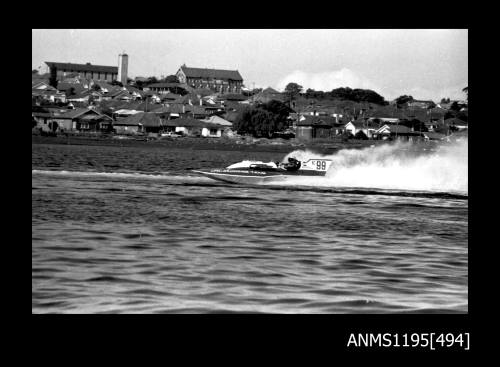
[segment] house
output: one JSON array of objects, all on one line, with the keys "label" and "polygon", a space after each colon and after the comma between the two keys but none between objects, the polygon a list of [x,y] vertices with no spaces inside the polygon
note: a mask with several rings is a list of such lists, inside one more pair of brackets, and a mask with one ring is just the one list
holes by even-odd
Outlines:
[{"label": "house", "polygon": [[113,127],[117,134],[121,134],[138,133],[142,132],[149,133],[159,133],[163,130],[163,126],[162,122],[160,118],[157,114],[150,112],[139,112],[122,119],[118,119],[113,123]]},{"label": "house", "polygon": [[221,137],[225,128],[225,127],[221,125],[204,122],[199,120],[188,117],[183,117],[175,119],[171,120],[164,121],[165,130],[189,136],[218,137]]},{"label": "house", "polygon": [[385,124],[374,132],[372,136],[375,139],[380,139],[385,140],[390,139],[407,140],[412,141],[416,139],[420,139],[423,136],[421,132],[415,132],[410,128],[406,126],[402,125],[391,125]]},{"label": "house", "polygon": [[67,83],[61,82],[57,84],[57,88],[60,92],[65,93],[67,97],[68,96],[78,94],[88,89],[81,84],[77,83]]},{"label": "house", "polygon": [[168,93],[161,94],[161,102],[166,102],[166,103],[174,101],[180,98],[181,97],[180,95],[168,92]]},{"label": "house", "polygon": [[82,132],[89,131],[107,131],[111,128],[112,120],[109,116],[100,113],[92,109],[86,108],[74,108],[66,111],[58,115],[55,114],[51,119],[52,124],[55,126],[54,131],[58,131],[62,132],[69,131],[78,131]]},{"label": "house", "polygon": [[158,83],[153,83],[148,85],[144,90],[152,91],[161,94],[185,92],[189,92],[193,90],[185,84],[181,83],[164,82],[160,82]]},{"label": "house", "polygon": [[269,87],[249,98],[253,102],[267,103],[271,101],[272,100],[277,100],[283,102],[284,102],[285,98],[283,94],[274,89],[270,87]]},{"label": "house", "polygon": [[321,138],[326,139],[338,134],[338,132],[342,130],[342,126],[337,123],[335,118],[327,116],[326,117],[314,116],[304,116],[296,123],[296,130],[295,137],[300,140],[309,140]]},{"label": "house", "polygon": [[355,136],[362,133],[368,138],[372,138],[375,133],[379,128],[380,124],[374,120],[366,119],[360,119],[355,121],[351,121],[344,125],[344,131],[345,131]]},{"label": "house", "polygon": [[32,84],[32,97],[39,101],[44,100],[55,102],[61,102],[66,103],[66,95],[55,88],[44,82],[37,82]]},{"label": "house", "polygon": [[32,106],[32,121],[34,122],[34,126],[31,127],[34,128],[41,129],[44,131],[51,131],[51,125],[49,128],[49,123],[52,117],[53,117],[53,113],[47,108],[42,107],[38,106]]},{"label": "house", "polygon": [[208,69],[188,67],[184,64],[179,69],[176,74],[177,77],[181,83],[186,84],[194,88],[207,88],[213,91],[220,92],[226,92],[241,93],[241,88],[243,85],[243,79],[237,70]]}]

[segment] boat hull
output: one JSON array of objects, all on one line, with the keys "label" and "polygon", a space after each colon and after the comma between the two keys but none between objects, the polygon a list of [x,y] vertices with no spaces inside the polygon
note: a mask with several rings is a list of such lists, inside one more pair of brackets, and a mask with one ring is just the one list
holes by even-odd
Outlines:
[{"label": "boat hull", "polygon": [[240,184],[249,184],[254,185],[276,183],[280,183],[285,182],[289,177],[308,176],[324,176],[324,173],[308,173],[310,172],[291,173],[284,171],[282,172],[268,171],[246,170],[242,169],[240,170],[216,169],[210,170],[195,170],[193,171],[215,180],[231,183]]}]

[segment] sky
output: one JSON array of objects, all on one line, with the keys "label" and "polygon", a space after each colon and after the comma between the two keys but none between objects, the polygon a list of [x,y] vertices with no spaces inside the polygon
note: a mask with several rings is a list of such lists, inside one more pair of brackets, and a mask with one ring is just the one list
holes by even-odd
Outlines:
[{"label": "sky", "polygon": [[124,51],[129,55],[129,77],[165,76],[175,74],[182,64],[193,67],[239,70],[247,87],[271,87],[282,91],[288,82],[296,82],[305,88],[327,91],[340,87],[371,89],[382,95],[387,101],[402,95],[411,95],[416,99],[431,99],[438,102],[442,98],[465,99],[462,89],[468,85],[468,30],[392,29],[341,29],[193,29],[89,30],[46,30],[32,29],[32,69],[46,68],[45,61],[95,64],[100,65],[118,66],[118,55]]}]

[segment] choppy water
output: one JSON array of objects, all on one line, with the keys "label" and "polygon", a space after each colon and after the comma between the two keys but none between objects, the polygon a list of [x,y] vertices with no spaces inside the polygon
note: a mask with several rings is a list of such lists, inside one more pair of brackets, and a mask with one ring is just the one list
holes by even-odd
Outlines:
[{"label": "choppy water", "polygon": [[112,147],[47,145],[33,144],[32,149],[32,313],[55,312],[223,312],[338,313],[417,312],[468,312],[468,202],[466,194],[343,187],[266,187],[232,186],[193,175],[189,169],[225,166],[246,159],[273,161],[283,158],[272,153],[256,153]]}]

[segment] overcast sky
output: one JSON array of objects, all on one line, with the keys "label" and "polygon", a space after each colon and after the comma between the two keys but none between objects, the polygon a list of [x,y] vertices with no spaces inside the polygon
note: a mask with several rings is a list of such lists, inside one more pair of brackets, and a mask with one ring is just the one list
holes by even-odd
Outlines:
[{"label": "overcast sky", "polygon": [[32,30],[32,69],[38,68],[46,61],[82,63],[117,66],[119,54],[124,51],[129,55],[129,77],[144,76],[166,76],[175,73],[184,62],[187,66],[239,70],[247,87],[272,87],[281,91],[288,82],[296,82],[306,88],[326,91],[343,86],[372,89],[389,100],[404,94],[411,94],[414,98],[439,100],[443,97],[463,99],[462,89],[468,85],[468,30],[314,30],[300,29],[284,30],[276,29],[166,30],[128,30]]}]

